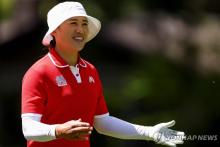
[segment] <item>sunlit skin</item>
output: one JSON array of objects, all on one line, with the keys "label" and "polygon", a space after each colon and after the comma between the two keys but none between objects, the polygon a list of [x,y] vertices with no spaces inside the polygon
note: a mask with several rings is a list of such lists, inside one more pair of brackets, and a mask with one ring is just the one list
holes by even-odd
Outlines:
[{"label": "sunlit skin", "polygon": [[62,58],[70,65],[76,65],[78,57],[78,53],[81,49],[82,50],[86,43],[86,39],[88,34],[88,21],[86,17],[80,16],[76,16],[78,17],[73,17],[63,22],[52,34],[55,37],[56,43],[55,49]]}]

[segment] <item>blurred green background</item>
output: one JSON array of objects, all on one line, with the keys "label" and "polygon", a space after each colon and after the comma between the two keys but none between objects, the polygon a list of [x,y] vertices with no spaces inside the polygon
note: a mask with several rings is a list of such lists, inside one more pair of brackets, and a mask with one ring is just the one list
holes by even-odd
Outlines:
[{"label": "blurred green background", "polygon": [[[173,120],[177,122],[173,129],[184,131],[187,136],[198,135],[218,135],[217,141],[209,140],[188,139],[182,146],[188,147],[215,146],[219,144],[220,100],[220,1],[216,0],[165,0],[113,0],[109,1],[95,0],[82,0],[78,2],[81,2],[87,10],[87,13],[100,19],[102,23],[102,29],[97,37],[86,45],[85,49],[81,51],[81,56],[95,65],[99,72],[103,84],[105,97],[109,108],[110,114],[133,123],[145,125],[154,125],[158,123]],[[21,86],[22,78],[27,69],[38,59],[47,53],[47,49],[41,45],[41,40],[44,34],[47,30],[46,17],[47,11],[55,4],[63,1],[55,0],[0,0],[0,78],[0,147],[18,147],[25,146],[25,140],[22,134],[20,112]],[[145,146],[154,147],[161,146],[151,142],[128,140],[121,140],[101,135],[94,131],[91,140],[91,146],[114,147],[128,147]]]}]

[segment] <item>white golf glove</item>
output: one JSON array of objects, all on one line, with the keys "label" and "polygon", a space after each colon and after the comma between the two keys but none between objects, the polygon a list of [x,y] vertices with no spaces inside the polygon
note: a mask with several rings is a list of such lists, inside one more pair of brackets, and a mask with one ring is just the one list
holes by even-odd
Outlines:
[{"label": "white golf glove", "polygon": [[176,147],[176,144],[183,144],[183,140],[185,139],[185,135],[184,132],[181,132],[169,129],[168,128],[173,126],[175,125],[175,121],[174,120],[166,123],[161,123],[147,129],[150,129],[148,130],[149,134],[148,135],[150,139],[158,143],[159,144],[165,145],[173,147]]}]

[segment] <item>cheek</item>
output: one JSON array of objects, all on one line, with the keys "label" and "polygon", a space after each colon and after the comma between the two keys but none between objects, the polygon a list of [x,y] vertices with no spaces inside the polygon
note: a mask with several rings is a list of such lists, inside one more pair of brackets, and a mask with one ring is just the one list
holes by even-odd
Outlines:
[{"label": "cheek", "polygon": [[89,30],[88,27],[89,26],[82,26],[82,32],[85,36],[88,35]]},{"label": "cheek", "polygon": [[87,37],[88,36],[89,30],[87,29],[89,28],[85,29],[84,33]]},{"label": "cheek", "polygon": [[72,36],[70,31],[64,31],[61,36],[61,38],[60,36],[61,40],[72,40]]}]

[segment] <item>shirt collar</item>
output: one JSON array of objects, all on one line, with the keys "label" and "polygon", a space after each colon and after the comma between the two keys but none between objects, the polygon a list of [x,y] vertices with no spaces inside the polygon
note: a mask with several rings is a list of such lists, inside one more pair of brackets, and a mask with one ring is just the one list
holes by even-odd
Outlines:
[{"label": "shirt collar", "polygon": [[[63,68],[71,66],[72,65],[70,65],[64,61],[62,57],[57,53],[55,49],[51,48],[50,47],[48,55],[51,61],[56,67]],[[84,61],[79,55],[77,63],[75,66],[75,67],[79,67],[79,66],[83,67],[87,67],[87,65],[86,61]]]}]

